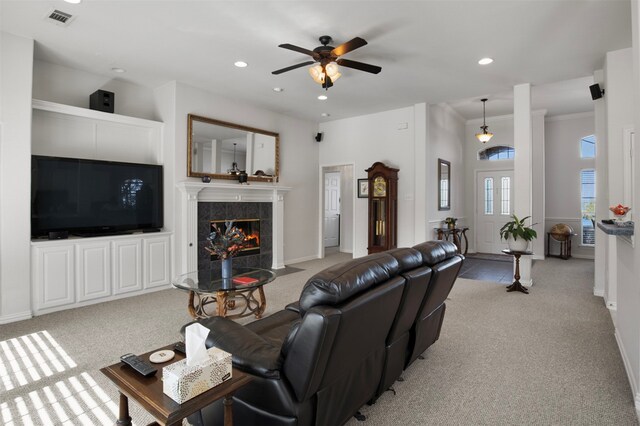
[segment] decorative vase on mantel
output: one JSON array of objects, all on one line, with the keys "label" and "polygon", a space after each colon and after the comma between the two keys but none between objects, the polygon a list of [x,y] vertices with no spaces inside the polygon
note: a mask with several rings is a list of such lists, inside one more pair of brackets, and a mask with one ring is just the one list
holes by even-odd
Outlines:
[{"label": "decorative vase on mantel", "polygon": [[528,241],[523,238],[514,239],[513,236],[509,236],[507,240],[508,246],[511,251],[523,252],[527,251],[528,245],[529,245],[529,241]]}]

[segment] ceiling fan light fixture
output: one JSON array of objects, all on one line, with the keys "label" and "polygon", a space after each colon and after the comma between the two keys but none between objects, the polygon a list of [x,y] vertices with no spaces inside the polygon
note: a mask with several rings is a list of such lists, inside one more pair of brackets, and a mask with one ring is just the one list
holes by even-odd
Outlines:
[{"label": "ceiling fan light fixture", "polygon": [[479,127],[481,128],[482,132],[476,133],[476,137],[480,142],[485,143],[489,141],[494,135],[490,132],[488,131],[488,127],[486,124],[486,111],[485,106],[487,100],[489,100],[485,98],[481,99],[481,100],[483,104],[483,125]]},{"label": "ceiling fan light fixture", "polygon": [[320,64],[315,64],[317,65],[312,66],[309,70],[310,75],[316,83],[321,84],[325,83],[324,82],[325,76],[324,70]]}]

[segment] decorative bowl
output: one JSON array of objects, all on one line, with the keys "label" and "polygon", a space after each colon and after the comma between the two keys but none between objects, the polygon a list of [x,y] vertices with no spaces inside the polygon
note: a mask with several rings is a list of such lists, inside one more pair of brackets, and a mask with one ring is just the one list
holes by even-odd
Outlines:
[{"label": "decorative bowl", "polygon": [[609,210],[613,213],[616,218],[617,221],[622,221],[624,217],[631,209],[630,207],[624,206],[621,204],[616,205],[618,206],[613,206],[609,207]]}]

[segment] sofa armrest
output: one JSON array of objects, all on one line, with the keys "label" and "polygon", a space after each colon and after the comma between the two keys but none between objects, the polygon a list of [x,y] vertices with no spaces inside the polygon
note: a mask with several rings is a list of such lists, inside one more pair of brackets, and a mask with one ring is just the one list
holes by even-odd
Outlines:
[{"label": "sofa armrest", "polygon": [[290,303],[287,305],[285,307],[286,310],[291,311],[298,313],[300,313],[300,306],[299,301],[295,301],[295,302]]},{"label": "sofa armrest", "polygon": [[280,378],[281,356],[280,347],[275,347],[263,338],[246,327],[224,317],[213,317],[198,321],[210,330],[206,343],[207,348],[214,346],[227,352],[231,353],[234,367],[253,375],[268,378]]}]

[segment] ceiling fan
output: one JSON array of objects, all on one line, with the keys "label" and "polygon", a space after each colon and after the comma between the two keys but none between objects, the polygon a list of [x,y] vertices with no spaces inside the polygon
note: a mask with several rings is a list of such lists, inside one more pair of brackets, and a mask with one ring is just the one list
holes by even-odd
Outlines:
[{"label": "ceiling fan", "polygon": [[309,69],[312,78],[324,88],[328,90],[341,75],[338,69],[338,65],[371,73],[377,74],[381,71],[381,67],[360,62],[341,58],[345,54],[367,44],[365,40],[359,37],[353,39],[336,47],[328,45],[333,41],[330,36],[325,35],[318,38],[322,45],[310,50],[290,44],[280,44],[279,47],[291,50],[311,56],[313,60],[280,69],[272,72],[272,74],[276,75],[308,65],[317,64]]}]

